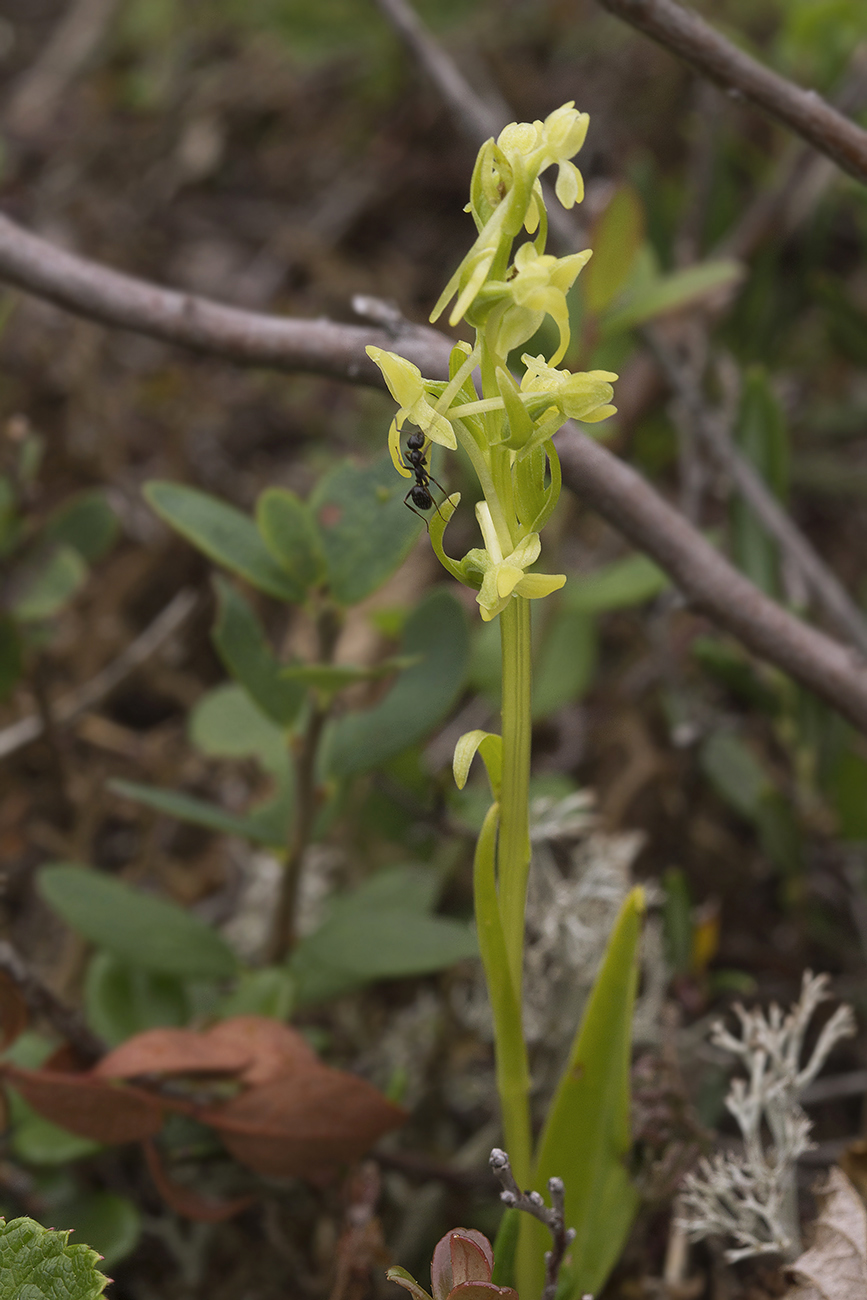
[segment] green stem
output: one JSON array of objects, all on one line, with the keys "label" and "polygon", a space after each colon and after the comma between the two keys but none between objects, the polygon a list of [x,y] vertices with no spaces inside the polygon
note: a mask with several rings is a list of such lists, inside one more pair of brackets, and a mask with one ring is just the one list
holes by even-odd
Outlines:
[{"label": "green stem", "polygon": [[520,1006],[522,985],[526,894],[530,860],[529,825],[529,787],[531,732],[531,653],[529,600],[514,596],[500,615],[502,659],[502,727],[503,763],[498,868],[499,895],[504,935],[510,970]]}]

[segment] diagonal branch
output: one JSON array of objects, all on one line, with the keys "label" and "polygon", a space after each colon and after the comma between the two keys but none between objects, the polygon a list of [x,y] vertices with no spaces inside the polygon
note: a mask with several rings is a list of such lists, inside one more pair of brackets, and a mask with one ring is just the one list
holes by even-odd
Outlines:
[{"label": "diagonal branch", "polygon": [[599,0],[604,7],[689,63],[705,76],[731,93],[740,95],[801,136],[817,149],[835,161],[840,168],[863,183],[867,181],[867,132],[830,105],[817,92],[805,90],[761,64],[722,36],[696,14],[671,0]]}]

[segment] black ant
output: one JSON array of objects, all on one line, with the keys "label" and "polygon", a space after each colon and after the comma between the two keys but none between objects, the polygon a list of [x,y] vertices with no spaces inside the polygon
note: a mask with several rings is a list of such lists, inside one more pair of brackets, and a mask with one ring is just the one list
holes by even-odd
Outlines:
[{"label": "black ant", "polygon": [[[428,510],[435,504],[429,489],[431,481],[445,493],[445,490],[431,474],[427,466],[424,448],[425,436],[422,432],[410,433],[407,439],[406,459],[408,466],[415,475],[416,482],[409,490],[404,499],[404,504],[425,521],[427,528],[429,523],[420,512]],[[440,513],[438,505],[436,512]]]}]

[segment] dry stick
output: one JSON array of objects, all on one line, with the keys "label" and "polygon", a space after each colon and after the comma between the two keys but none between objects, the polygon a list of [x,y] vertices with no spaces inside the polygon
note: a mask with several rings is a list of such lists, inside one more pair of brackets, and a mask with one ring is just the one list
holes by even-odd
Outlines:
[{"label": "dry stick", "polygon": [[[67,724],[102,701],[129,675],[155,653],[158,648],[189,618],[199,598],[192,589],[182,589],[143,632],[123,650],[119,656],[79,689],[61,698],[51,709],[51,718],[55,727]],[[44,717],[39,713],[24,718],[0,732],[0,760],[40,737],[46,730]]]},{"label": "dry stick", "polygon": [[27,136],[37,133],[46,125],[70,84],[86,66],[104,35],[119,5],[119,0],[73,0],[39,57],[15,85],[3,113],[4,123],[10,131]]},{"label": "dry stick", "polygon": [[547,1207],[540,1193],[535,1191],[525,1192],[520,1189],[514,1177],[508,1155],[501,1149],[493,1148],[489,1160],[491,1170],[503,1189],[499,1197],[506,1206],[529,1214],[538,1220],[550,1231],[552,1238],[552,1249],[544,1254],[546,1275],[541,1300],[555,1300],[559,1276],[566,1251],[576,1235],[576,1230],[565,1226],[565,1197],[563,1179],[554,1176],[548,1180],[548,1190],[552,1206]]},{"label": "dry stick", "polygon": [[[225,307],[200,297],[174,292],[112,271],[87,259],[65,253],[0,216],[0,276],[79,315],[194,348],[231,361],[311,372],[382,388],[382,376],[362,351],[368,343],[400,351],[432,378],[446,378],[451,341],[433,329],[375,330],[323,321],[287,320]],[[867,732],[867,671],[848,649],[784,611],[745,579],[634,471],[577,429],[567,425],[558,440],[566,485],[669,573],[688,598],[753,652],[797,678],[863,730]]]},{"label": "dry stick", "polygon": [[710,79],[732,93],[739,94],[797,133],[858,180],[867,183],[867,133],[824,100],[817,92],[805,90],[761,64],[722,36],[697,15],[670,0],[599,0],[603,7],[678,55]]},{"label": "dry stick", "polygon": [[690,417],[693,429],[720,465],[730,476],[738,490],[754,511],[767,534],[776,540],[788,559],[798,571],[817,605],[822,609],[837,634],[853,643],[862,653],[867,654],[867,622],[842,585],[780,504],[759,474],[733,444],[727,426],[709,411],[694,376],[653,328],[643,331],[647,343]]},{"label": "dry stick", "polygon": [[59,1035],[73,1045],[80,1056],[88,1062],[101,1058],[108,1051],[106,1043],[90,1030],[77,1013],[70,1008],[49,989],[39,979],[30,969],[17,949],[7,941],[0,941],[0,970],[7,974],[19,990],[32,1015],[45,1017]]}]

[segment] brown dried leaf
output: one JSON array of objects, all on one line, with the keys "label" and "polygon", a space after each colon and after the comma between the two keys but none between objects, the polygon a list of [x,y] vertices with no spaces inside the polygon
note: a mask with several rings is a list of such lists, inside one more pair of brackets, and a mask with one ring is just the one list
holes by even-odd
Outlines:
[{"label": "brown dried leaf", "polygon": [[158,1028],[137,1034],[103,1057],[91,1072],[94,1078],[121,1079],[153,1074],[179,1074],[202,1073],[239,1074],[251,1061],[251,1051],[240,1041],[233,1042],[191,1030],[172,1028]]},{"label": "brown dried leaf", "polygon": [[27,1070],[6,1064],[3,1072],[8,1080],[38,1114],[75,1134],[101,1143],[116,1144],[139,1140],[156,1134],[163,1125],[162,1107],[152,1096],[133,1088],[112,1085],[85,1074],[67,1073],[48,1069]]},{"label": "brown dried leaf", "polygon": [[167,1174],[154,1142],[149,1139],[142,1144],[148,1169],[155,1185],[166,1204],[180,1216],[203,1222],[223,1222],[241,1212],[255,1202],[255,1197],[249,1195],[222,1202],[203,1196],[190,1187],[177,1184]]},{"label": "brown dried leaf", "polygon": [[228,1150],[238,1161],[263,1176],[325,1178],[360,1157],[380,1136],[404,1123],[405,1112],[393,1104],[367,1082],[355,1076],[323,1066],[315,1059],[305,1069],[250,1089],[219,1108],[199,1113],[198,1118],[216,1128]]},{"label": "brown dried leaf", "polygon": [[308,1070],[312,1067],[324,1068],[312,1048],[298,1031],[276,1019],[254,1015],[246,1015],[232,1018],[218,1023],[209,1030],[206,1036],[209,1042],[244,1055],[245,1065],[240,1076],[241,1080],[250,1085],[264,1084],[294,1072]]},{"label": "brown dried leaf", "polygon": [[797,1278],[796,1286],[789,1291],[787,1300],[867,1300],[867,1211],[854,1186],[839,1168],[832,1168],[822,1196],[822,1208],[817,1222],[814,1245],[796,1260],[791,1269]]}]

